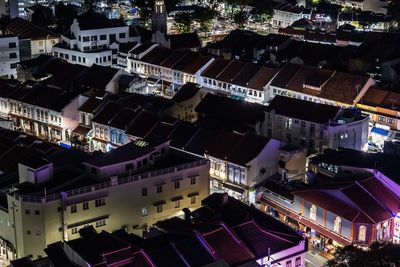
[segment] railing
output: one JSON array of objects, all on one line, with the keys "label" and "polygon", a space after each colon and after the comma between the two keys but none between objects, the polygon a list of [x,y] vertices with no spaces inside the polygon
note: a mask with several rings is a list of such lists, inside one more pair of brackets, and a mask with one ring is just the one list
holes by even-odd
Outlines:
[{"label": "railing", "polygon": [[[146,179],[152,177],[163,175],[196,167],[202,166],[208,164],[208,160],[203,159],[194,162],[163,169],[143,173],[124,177],[121,177],[114,181],[114,180],[109,181],[68,191],[64,193],[67,197],[71,197],[83,194],[97,191],[116,186],[141,180]],[[61,192],[45,196],[19,195],[15,193],[11,193],[16,200],[20,200],[23,202],[40,203],[45,202],[49,202],[61,199]]]}]

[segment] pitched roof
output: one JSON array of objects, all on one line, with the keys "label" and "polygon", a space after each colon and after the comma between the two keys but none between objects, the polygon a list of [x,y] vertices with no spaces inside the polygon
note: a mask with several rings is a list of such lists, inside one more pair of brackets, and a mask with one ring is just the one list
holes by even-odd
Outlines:
[{"label": "pitched roof", "polygon": [[119,69],[93,64],[87,71],[83,76],[82,80],[80,82],[82,86],[91,88],[99,90],[104,90],[107,88],[106,87],[117,73]]},{"label": "pitched roof", "polygon": [[277,114],[292,118],[313,122],[321,124],[327,123],[331,120],[335,119],[340,109],[339,107],[323,104],[292,98],[276,95],[268,106],[267,108],[267,112],[273,112],[273,111]]},{"label": "pitched roof", "polygon": [[360,104],[364,104],[376,107],[379,107],[386,108],[394,110],[400,110],[400,93],[398,92],[386,90],[382,88],[376,87],[370,87],[365,94],[361,99],[359,102]]},{"label": "pitched roof", "polygon": [[230,62],[231,61],[220,58],[218,58],[212,62],[201,74],[204,77],[215,79],[229,64]]},{"label": "pitched roof", "polygon": [[250,80],[247,85],[248,88],[254,89],[259,91],[263,91],[264,90],[264,86],[267,85],[276,74],[277,70],[262,66],[258,71]]},{"label": "pitched roof", "polygon": [[94,11],[88,11],[78,16],[76,19],[79,24],[80,31],[81,30],[90,30],[106,28],[122,27],[126,26],[127,27],[125,23],[121,20],[117,19],[108,19],[105,15],[93,12]]},{"label": "pitched roof", "polygon": [[110,165],[121,163],[139,158],[150,153],[154,150],[153,146],[149,145],[145,146],[139,146],[134,143],[136,142],[131,142],[106,153],[102,154],[92,157],[85,161],[87,164],[99,167],[104,167]]},{"label": "pitched roof", "polygon": [[11,32],[17,36],[21,39],[41,40],[51,38],[59,38],[59,35],[56,34],[50,31],[32,23],[24,19],[17,17],[10,20],[9,24],[7,24],[6,29]]},{"label": "pitched roof", "polygon": [[268,143],[269,139],[265,137],[258,135],[248,133],[248,134],[243,135],[232,132],[223,132],[216,136],[213,142],[207,149],[205,153],[213,157],[229,161],[239,165],[244,166],[248,163],[253,159],[258,156]]},{"label": "pitched roof", "polygon": [[126,131],[127,134],[130,135],[138,137],[143,138],[147,137],[151,131],[159,122],[159,120],[154,114],[144,110],[138,114],[132,122],[131,122]]},{"label": "pitched roof", "polygon": [[196,31],[191,33],[184,33],[171,35],[167,35],[167,38],[170,42],[170,46],[172,50],[186,49],[190,48],[194,48],[201,47],[201,44],[200,39]]},{"label": "pitched roof", "polygon": [[173,96],[172,101],[178,103],[182,102],[186,100],[190,99],[195,96],[200,89],[200,88],[197,84],[193,83],[186,83],[186,84],[180,87],[177,93]]},{"label": "pitched roof", "polygon": [[337,101],[338,102],[349,104],[354,104],[354,101],[362,89],[367,83],[369,78],[367,77],[339,72],[335,72],[325,85],[321,91],[320,97],[323,98]]}]

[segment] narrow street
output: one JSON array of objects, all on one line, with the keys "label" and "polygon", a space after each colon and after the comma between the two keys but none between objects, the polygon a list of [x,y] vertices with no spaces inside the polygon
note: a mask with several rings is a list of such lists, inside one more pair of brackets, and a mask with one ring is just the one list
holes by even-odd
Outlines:
[{"label": "narrow street", "polygon": [[306,254],[305,262],[305,266],[310,267],[323,267],[327,260],[323,257],[319,255],[313,251],[309,250]]}]

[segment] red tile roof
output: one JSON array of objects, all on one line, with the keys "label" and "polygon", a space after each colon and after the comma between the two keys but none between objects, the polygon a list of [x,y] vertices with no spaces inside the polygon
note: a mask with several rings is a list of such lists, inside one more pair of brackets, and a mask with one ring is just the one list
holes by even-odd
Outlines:
[{"label": "red tile roof", "polygon": [[400,110],[400,93],[398,92],[391,91],[376,87],[370,87],[365,94],[359,102],[360,104],[364,104],[376,107],[388,108],[389,109],[396,110]]},{"label": "red tile roof", "polygon": [[221,226],[219,228],[213,231],[207,233],[203,233],[204,238],[211,248],[215,250],[218,255],[225,260],[228,264],[232,265],[236,265],[245,262],[254,258],[254,256],[246,246],[246,245],[239,240],[227,227]]},{"label": "red tile roof", "polygon": [[270,68],[269,68],[262,66],[258,71],[251,79],[246,87],[260,91],[264,91],[264,86],[267,85],[276,74],[277,70]]}]

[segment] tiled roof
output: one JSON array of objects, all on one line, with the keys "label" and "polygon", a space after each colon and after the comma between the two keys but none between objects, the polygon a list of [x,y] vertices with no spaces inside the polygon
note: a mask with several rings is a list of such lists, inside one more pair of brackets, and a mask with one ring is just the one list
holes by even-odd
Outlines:
[{"label": "tiled roof", "polygon": [[337,101],[338,102],[349,104],[354,104],[354,101],[362,89],[368,81],[368,77],[367,77],[339,72],[335,72],[325,85],[321,91],[320,97],[323,98]]},{"label": "tiled roof", "polygon": [[91,88],[99,90],[105,90],[107,86],[119,70],[119,69],[93,64],[87,71],[83,76],[82,80],[80,82],[82,86]]},{"label": "tiled roof", "polygon": [[254,89],[259,91],[263,91],[264,90],[264,86],[267,85],[276,74],[277,70],[262,66],[258,71],[250,80],[247,85],[248,88]]},{"label": "tiled roof", "polygon": [[178,92],[173,96],[172,101],[178,103],[182,102],[186,100],[190,99],[195,96],[200,89],[200,88],[197,84],[193,83],[186,83],[186,84],[179,88]]},{"label": "tiled roof", "polygon": [[217,80],[229,83],[232,83],[237,74],[244,68],[246,64],[245,62],[233,60],[230,63],[216,78]]},{"label": "tiled roof", "polygon": [[215,137],[214,141],[207,149],[205,153],[211,156],[237,164],[245,167],[247,163],[258,156],[268,143],[269,139],[265,137],[253,134],[247,134],[243,135],[232,132],[223,132]]},{"label": "tiled roof", "polygon": [[216,252],[219,256],[225,260],[228,264],[233,265],[237,265],[245,262],[254,258],[254,256],[249,250],[244,243],[240,242],[239,239],[234,237],[232,232],[230,232],[225,226],[220,226],[218,229],[207,233],[203,233],[203,237],[207,242]]},{"label": "tiled roof", "polygon": [[11,32],[17,36],[21,39],[41,40],[51,38],[59,38],[59,35],[47,30],[28,21],[18,17],[15,18],[14,17],[6,27],[7,30]]},{"label": "tiled roof", "polygon": [[229,62],[231,61],[220,58],[218,58],[212,62],[202,73],[201,75],[208,78],[216,79],[216,77],[231,63]]},{"label": "tiled roof", "polygon": [[153,114],[147,111],[141,111],[135,118],[128,127],[126,133],[133,136],[143,138],[147,137],[153,129],[155,127],[156,127],[159,121],[157,117]]},{"label": "tiled roof", "polygon": [[173,66],[179,62],[187,53],[187,51],[175,51],[167,57],[160,65],[163,67],[168,68],[173,68]]},{"label": "tiled roof", "polygon": [[142,57],[141,61],[149,63],[155,65],[160,65],[172,52],[171,50],[167,48],[160,45],[158,45],[150,51],[144,56]]},{"label": "tiled roof", "polygon": [[99,107],[102,102],[102,100],[98,98],[94,97],[91,97],[85,101],[78,109],[78,111],[80,111],[88,113],[93,114],[94,110],[98,107]]},{"label": "tiled roof", "polygon": [[288,117],[317,123],[322,124],[327,123],[331,120],[335,119],[340,109],[339,107],[323,104],[302,100],[294,98],[285,97],[278,95],[273,98],[271,102],[267,108],[267,112],[275,111],[276,114]]},{"label": "tiled roof", "polygon": [[376,107],[389,108],[387,109],[397,110],[395,111],[400,110],[400,93],[398,92],[386,90],[382,88],[374,87],[370,87],[362,98],[359,102],[360,104],[364,104]]}]

